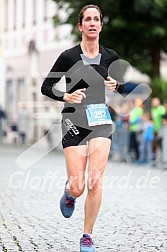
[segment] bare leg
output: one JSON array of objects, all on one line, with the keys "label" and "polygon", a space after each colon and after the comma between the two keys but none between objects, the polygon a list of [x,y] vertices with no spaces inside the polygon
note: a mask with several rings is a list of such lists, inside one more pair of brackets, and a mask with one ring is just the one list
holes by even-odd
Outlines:
[{"label": "bare leg", "polygon": [[[110,148],[111,141],[109,139],[105,138],[98,137],[90,140],[89,145],[90,154],[89,159],[89,164],[88,169],[89,173],[88,184],[88,192],[87,197],[85,202],[85,206],[84,211],[85,209],[84,229],[84,233],[86,233],[91,234],[95,222],[100,208],[102,197],[102,189],[101,187],[102,177],[107,161]],[[95,148],[99,143],[99,141],[103,144],[100,146],[92,152],[92,148]]]},{"label": "bare leg", "polygon": [[[68,183],[66,189],[70,196],[74,197],[78,197],[82,195],[85,187],[85,173],[87,158],[86,154],[87,150],[87,146],[86,145],[83,145],[79,146],[74,146],[68,147],[64,149],[65,159],[66,163],[67,173],[69,184]],[[80,154],[83,153],[83,155]]]}]

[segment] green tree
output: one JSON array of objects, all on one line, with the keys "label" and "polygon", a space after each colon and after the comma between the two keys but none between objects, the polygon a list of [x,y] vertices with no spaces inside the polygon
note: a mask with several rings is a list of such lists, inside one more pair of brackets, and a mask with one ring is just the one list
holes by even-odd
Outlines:
[{"label": "green tree", "polygon": [[103,24],[104,22],[103,30],[100,37],[102,44],[107,47],[112,48],[117,51],[120,57],[128,61],[142,72],[148,74],[153,79],[160,75],[160,60],[162,51],[167,51],[167,0],[117,0],[94,0],[90,1],[86,0],[79,1],[73,0],[53,0],[57,4],[59,9],[66,8],[67,17],[62,20],[62,18],[59,14],[54,17],[55,24],[66,23],[72,24],[73,28],[72,32],[76,35],[76,40],[79,40],[79,34],[77,30],[78,14],[82,7],[87,4],[97,4],[102,10],[104,17]]},{"label": "green tree", "polygon": [[158,96],[162,103],[165,102],[167,102],[167,81],[160,77],[155,78],[154,81],[153,79],[151,83],[152,91],[152,97],[156,97]]}]

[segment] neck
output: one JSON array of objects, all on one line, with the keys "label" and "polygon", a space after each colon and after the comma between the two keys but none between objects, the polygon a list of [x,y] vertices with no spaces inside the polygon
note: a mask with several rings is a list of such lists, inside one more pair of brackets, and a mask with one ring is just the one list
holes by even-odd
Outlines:
[{"label": "neck", "polygon": [[94,40],[88,40],[83,38],[81,42],[81,48],[83,52],[86,55],[84,56],[93,57],[97,56],[98,52],[99,54],[99,46],[98,39]]}]

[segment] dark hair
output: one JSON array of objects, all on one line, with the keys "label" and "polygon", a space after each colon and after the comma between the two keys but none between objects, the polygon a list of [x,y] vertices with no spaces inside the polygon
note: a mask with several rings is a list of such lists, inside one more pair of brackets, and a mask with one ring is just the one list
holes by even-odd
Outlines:
[{"label": "dark hair", "polygon": [[85,5],[81,10],[78,16],[79,23],[82,24],[82,21],[84,16],[84,12],[89,8],[93,8],[97,9],[100,14],[100,19],[102,24],[102,21],[103,17],[102,12],[98,6],[96,5],[91,4],[89,5]]}]

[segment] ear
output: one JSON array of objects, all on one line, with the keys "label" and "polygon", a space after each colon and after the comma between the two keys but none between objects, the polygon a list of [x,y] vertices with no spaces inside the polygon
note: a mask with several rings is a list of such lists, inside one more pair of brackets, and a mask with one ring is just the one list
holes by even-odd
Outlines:
[{"label": "ear", "polygon": [[78,24],[78,28],[81,33],[82,31],[82,26],[79,22]]}]

